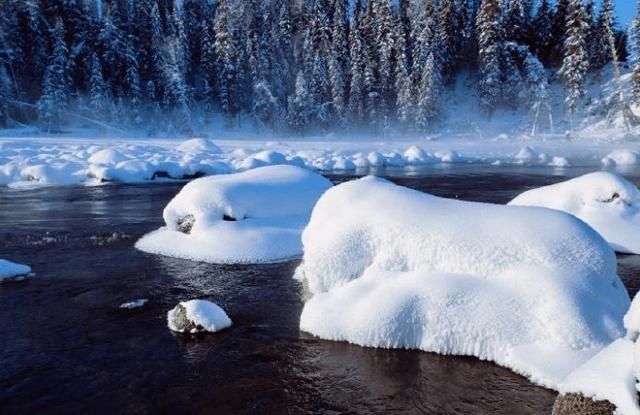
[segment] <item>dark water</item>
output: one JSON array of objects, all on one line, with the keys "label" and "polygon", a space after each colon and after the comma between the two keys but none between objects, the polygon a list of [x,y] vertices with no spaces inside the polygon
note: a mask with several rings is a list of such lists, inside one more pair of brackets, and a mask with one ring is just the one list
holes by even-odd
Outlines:
[{"label": "dark water", "polygon": [[[430,413],[517,414],[549,413],[556,393],[533,385],[508,370],[473,358],[445,357],[425,352],[369,349],[315,339],[298,331],[298,318],[302,307],[299,284],[290,278],[298,263],[256,266],[217,266],[149,255],[133,249],[135,239],[161,225],[161,208],[181,189],[179,184],[127,186],[115,185],[93,188],[73,187],[18,191],[0,188],[0,256],[31,265],[38,276],[28,282],[0,285],[0,413],[283,413]],[[397,183],[447,197],[503,203],[523,190],[567,179],[551,170],[503,170],[471,168],[392,177]],[[234,322],[234,328],[212,335],[191,337],[173,336],[166,327],[165,313],[179,301],[199,297],[210,299],[224,307]],[[632,293],[640,286],[640,256],[624,256],[619,259],[620,271]],[[142,309],[126,311],[117,308],[123,302],[146,297],[150,302]],[[584,172],[571,169],[564,174],[575,175]],[[640,185],[640,174],[630,178]],[[350,179],[341,175],[336,181]]]}]

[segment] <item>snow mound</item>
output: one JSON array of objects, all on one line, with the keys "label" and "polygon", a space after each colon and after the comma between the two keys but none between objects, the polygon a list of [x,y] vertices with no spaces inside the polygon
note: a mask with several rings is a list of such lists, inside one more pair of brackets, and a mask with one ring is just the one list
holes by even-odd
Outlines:
[{"label": "snow mound", "polygon": [[304,306],[300,324],[302,330],[323,338],[374,347],[418,349],[446,354],[471,355],[506,366],[545,386],[554,387],[570,372],[623,333],[622,320],[630,299],[616,272],[616,260],[613,251],[595,231],[571,215],[547,209],[504,206],[448,200],[400,187],[382,179],[368,177],[334,187],[321,197],[303,234],[304,256],[295,278],[304,281],[313,296]]},{"label": "snow mound", "polygon": [[22,264],[14,263],[8,260],[0,259],[0,283],[4,281],[15,280],[20,280],[26,278],[31,272],[31,268],[28,266]]},{"label": "snow mound", "polygon": [[618,339],[569,375],[559,388],[560,393],[578,393],[598,401],[608,401],[616,406],[616,413],[627,415],[640,415],[640,409],[636,387],[636,378],[633,371],[634,351],[635,344],[627,339]]},{"label": "snow mound", "polygon": [[221,154],[222,150],[211,140],[204,139],[200,138],[193,139],[187,140],[183,142],[177,146],[177,150],[184,153],[191,153],[189,154],[198,153]]},{"label": "snow mound", "polygon": [[240,173],[207,177],[195,180],[185,186],[164,209],[163,217],[167,226],[145,236],[136,244],[137,248],[147,252],[214,263],[252,263],[275,262],[298,256],[302,253],[300,236],[315,203],[322,194],[332,186],[331,182],[317,174],[299,167],[284,165],[259,168]]},{"label": "snow mound", "polygon": [[615,150],[608,155],[602,159],[602,164],[606,166],[632,166],[638,164],[640,156],[637,152],[629,150]]},{"label": "snow mound", "polygon": [[523,193],[511,201],[509,205],[532,206],[545,207],[564,211],[574,215],[594,228],[607,240],[614,249],[620,252],[640,254],[640,192],[636,186],[619,175],[608,172],[595,172],[560,183],[531,190]]},{"label": "snow mound", "polygon": [[232,322],[223,309],[214,303],[204,300],[191,300],[186,302],[182,302],[167,313],[167,319],[169,330],[180,333],[190,333],[192,334],[204,332],[209,332],[213,333],[222,330],[231,326]]}]

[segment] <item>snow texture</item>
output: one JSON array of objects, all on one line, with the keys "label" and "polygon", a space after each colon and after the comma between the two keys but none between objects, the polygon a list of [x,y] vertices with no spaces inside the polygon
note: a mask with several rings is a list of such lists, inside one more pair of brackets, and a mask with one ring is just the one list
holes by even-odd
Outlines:
[{"label": "snow texture", "polygon": [[149,299],[136,299],[132,301],[126,302],[120,305],[119,308],[124,309],[131,310],[144,307],[148,300]]},{"label": "snow texture", "polygon": [[168,312],[167,317],[168,326],[171,331],[182,333],[190,333],[209,332],[213,333],[222,330],[231,326],[232,322],[223,309],[214,303],[204,300],[191,300],[186,302],[182,302],[173,309]]},{"label": "snow texture", "polygon": [[560,183],[527,191],[518,196],[509,203],[510,205],[547,207],[571,213],[591,226],[601,234],[615,250],[620,252],[640,254],[640,192],[636,186],[621,176],[610,172],[595,172]]},{"label": "snow texture", "polygon": [[330,181],[311,171],[296,166],[269,166],[234,174],[212,176],[195,180],[185,186],[164,209],[163,216],[166,226],[143,237],[135,246],[141,250],[152,253],[214,263],[254,263],[275,262],[302,255],[300,235],[318,198],[332,185]]},{"label": "snow texture", "polygon": [[595,139],[589,142],[558,140],[539,141],[503,134],[496,138],[490,139],[473,136],[448,136],[444,139],[427,141],[420,139],[396,142],[366,140],[360,141],[345,141],[324,137],[314,137],[303,141],[294,138],[280,142],[241,140],[212,140],[200,138],[191,139],[183,142],[175,139],[111,139],[84,136],[79,134],[71,137],[0,137],[0,184],[16,188],[81,184],[96,185],[108,182],[136,183],[166,180],[183,180],[206,175],[224,174],[273,165],[293,165],[323,171],[338,171],[365,174],[386,168],[412,170],[443,167],[450,168],[468,163],[502,165],[551,166],[558,168],[590,166],[627,170],[634,167],[633,163],[640,151],[637,142],[612,143]]},{"label": "snow texture", "polygon": [[573,370],[623,333],[622,319],[629,305],[628,293],[616,273],[616,258],[610,247],[595,231],[571,215],[549,209],[492,205],[444,199],[397,186],[382,179],[367,177],[334,187],[325,193],[314,208],[310,222],[303,234],[304,256],[295,278],[304,281],[313,296],[304,306],[300,323],[301,329],[322,338],[373,347],[418,349],[446,354],[471,355],[503,365],[544,386],[555,387]]},{"label": "snow texture", "polygon": [[0,259],[0,283],[4,281],[17,280],[25,278],[31,273],[31,268],[25,265],[12,262],[4,259]]},{"label": "snow texture", "polygon": [[633,370],[634,352],[636,345],[628,339],[618,339],[569,375],[559,388],[560,393],[580,393],[595,400],[607,400],[615,405],[617,414],[626,415],[640,415],[640,409],[636,387],[636,377]]}]

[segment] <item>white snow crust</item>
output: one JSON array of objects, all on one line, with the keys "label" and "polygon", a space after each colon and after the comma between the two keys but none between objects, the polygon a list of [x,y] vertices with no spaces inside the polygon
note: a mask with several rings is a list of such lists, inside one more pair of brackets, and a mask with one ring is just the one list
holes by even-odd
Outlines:
[{"label": "white snow crust", "polygon": [[158,180],[184,180],[198,176],[231,173],[272,165],[295,165],[323,171],[343,171],[364,174],[384,168],[414,170],[418,168],[453,168],[470,163],[498,165],[551,166],[558,168],[589,166],[613,168],[627,171],[637,165],[640,148],[637,141],[576,140],[572,141],[558,138],[534,140],[529,137],[501,134],[497,138],[449,134],[442,137],[435,137],[382,141],[370,138],[349,141],[339,137],[316,136],[303,140],[293,137],[277,142],[242,139],[213,140],[200,138],[186,140],[149,138],[109,138],[87,135],[80,131],[69,136],[33,136],[34,131],[0,130],[0,184],[16,188],[81,184],[94,185],[109,182],[137,183]]},{"label": "white snow crust", "polygon": [[546,207],[571,213],[591,226],[605,238],[615,250],[620,252],[640,254],[640,192],[636,186],[618,174],[607,172],[595,172],[563,182],[527,191],[518,196],[508,204],[513,205]]},{"label": "white snow crust", "polygon": [[[232,322],[224,310],[216,304],[212,302],[204,300],[191,300],[179,303],[186,310],[186,318],[195,325],[201,326],[204,331],[213,333],[222,330],[231,326]],[[169,329],[175,332],[186,332],[176,324],[177,307],[168,312],[167,319]],[[196,333],[200,330],[193,328],[189,333]]]},{"label": "white snow crust", "polygon": [[580,393],[595,400],[607,400],[616,406],[616,413],[622,415],[640,415],[640,408],[636,388],[636,377],[633,370],[634,352],[635,344],[630,340],[622,338],[615,341],[591,359],[571,373],[560,386],[559,391],[563,393]]},{"label": "white snow crust", "polygon": [[503,365],[541,385],[554,388],[571,372],[623,333],[623,316],[629,305],[628,293],[616,273],[616,260],[613,251],[595,231],[571,215],[549,209],[492,205],[444,199],[397,186],[383,179],[367,177],[333,187],[321,197],[303,234],[304,257],[295,277],[304,281],[313,296],[305,305],[301,316],[300,329],[322,338],[373,347],[418,349],[446,354],[471,355]]},{"label": "white snow crust", "polygon": [[12,262],[4,259],[0,259],[0,283],[6,280],[10,280],[14,279],[28,276],[31,272],[31,268],[29,266]]},{"label": "white snow crust", "polygon": [[[331,182],[320,175],[299,167],[283,165],[258,168],[240,173],[207,177],[195,180],[187,184],[164,209],[163,216],[166,226],[145,236],[137,242],[136,247],[147,252],[214,263],[252,263],[275,262],[301,255],[302,249],[300,237],[314,204],[323,193],[332,186]],[[179,222],[189,215],[195,221],[189,235],[179,230]]]}]

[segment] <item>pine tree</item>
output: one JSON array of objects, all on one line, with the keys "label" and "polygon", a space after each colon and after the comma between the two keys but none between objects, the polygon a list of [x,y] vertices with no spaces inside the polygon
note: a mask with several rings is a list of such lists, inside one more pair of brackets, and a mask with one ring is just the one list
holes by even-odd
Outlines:
[{"label": "pine tree", "polygon": [[202,25],[201,46],[201,57],[200,66],[202,74],[202,81],[203,85],[201,98],[204,102],[206,112],[210,112],[213,107],[213,103],[216,98],[216,89],[217,81],[216,60],[215,35],[213,28],[214,22],[213,12],[211,10],[205,17],[207,23]]},{"label": "pine tree", "polygon": [[565,103],[567,110],[571,113],[577,112],[578,102],[585,94],[584,84],[585,78],[589,65],[586,47],[586,33],[588,29],[584,16],[584,11],[580,0],[571,0],[568,6],[568,16],[566,26],[566,38],[564,44],[564,52],[563,63],[559,72],[564,82],[567,89]]},{"label": "pine tree", "polygon": [[595,29],[593,54],[591,60],[593,67],[597,69],[601,68],[613,59],[615,52],[614,34],[615,26],[614,13],[612,0],[603,0],[601,9]]},{"label": "pine tree", "polygon": [[457,59],[460,52],[459,50],[460,28],[458,25],[458,13],[455,0],[442,0],[440,3],[439,25],[440,31],[439,35],[441,44],[441,54],[443,65],[443,77],[446,83],[454,73],[457,66]]},{"label": "pine tree", "polygon": [[288,111],[289,117],[289,125],[296,131],[303,132],[308,123],[311,110],[313,104],[310,97],[306,80],[304,75],[301,70],[297,75],[294,94],[289,99]]},{"label": "pine tree", "polygon": [[238,82],[239,75],[238,70],[238,59],[239,52],[232,31],[231,11],[230,9],[229,0],[221,0],[218,6],[214,23],[215,37],[215,47],[217,58],[218,76],[219,84],[218,88],[220,104],[222,113],[226,115],[230,126],[239,111]]},{"label": "pine tree", "polygon": [[501,28],[500,30],[501,12],[500,4],[498,0],[483,0],[480,10],[477,17],[476,24],[478,35],[478,60],[480,75],[480,81],[478,90],[482,108],[491,116],[497,104],[500,92],[500,82],[502,78],[500,63]]},{"label": "pine tree", "polygon": [[104,117],[108,102],[108,97],[103,77],[102,66],[96,54],[94,52],[90,58],[90,67],[91,69],[89,83],[89,99],[88,106],[91,116],[98,119]]},{"label": "pine tree", "polygon": [[427,58],[423,71],[418,94],[415,124],[419,131],[426,131],[429,126],[439,111],[440,83],[440,70],[437,65],[437,62],[432,51]]},{"label": "pine tree", "polygon": [[362,4],[361,0],[356,0],[354,7],[354,15],[350,32],[349,40],[350,50],[350,84],[348,109],[350,120],[356,124],[364,120],[364,88],[365,50],[362,29],[363,22],[362,15]]},{"label": "pine tree", "polygon": [[543,57],[544,62],[551,66],[561,65],[563,57],[566,27],[568,15],[568,11],[570,0],[558,0],[552,22],[548,44],[549,48],[548,52]]},{"label": "pine tree", "polygon": [[548,60],[549,53],[547,53],[550,47],[551,37],[551,33],[553,14],[548,0],[541,0],[536,16],[529,32],[529,37],[532,41],[532,49],[535,54],[543,60]]},{"label": "pine tree", "polygon": [[402,19],[402,15],[398,14],[396,16],[397,21],[394,25],[395,30],[394,35],[395,39],[394,43],[395,73],[394,73],[396,97],[396,117],[404,127],[408,127],[414,118],[414,92],[410,74],[410,60],[406,43],[407,37],[404,27],[401,23]]},{"label": "pine tree", "polygon": [[633,22],[632,33],[632,40],[636,49],[636,60],[633,66],[632,81],[633,96],[633,100],[636,104],[640,104],[640,53],[637,51],[640,51],[640,0],[638,0],[636,9],[637,13],[635,18]]},{"label": "pine tree", "polygon": [[522,0],[510,0],[506,15],[504,24],[505,28],[505,40],[515,42],[521,44],[525,44],[527,37],[527,18]]},{"label": "pine tree", "polygon": [[48,60],[48,64],[43,81],[43,92],[38,104],[38,109],[41,120],[45,123],[47,131],[51,131],[60,127],[61,115],[66,111],[68,102],[70,83],[67,70],[68,66],[68,50],[64,39],[65,31],[62,20],[63,19],[57,18],[51,34],[53,46]]}]

